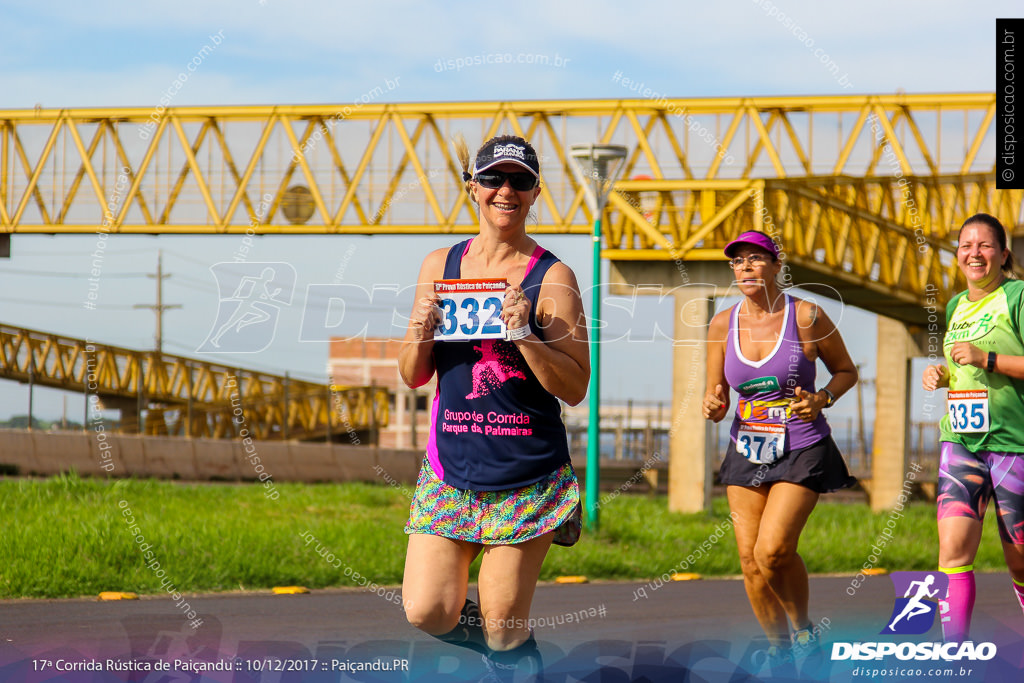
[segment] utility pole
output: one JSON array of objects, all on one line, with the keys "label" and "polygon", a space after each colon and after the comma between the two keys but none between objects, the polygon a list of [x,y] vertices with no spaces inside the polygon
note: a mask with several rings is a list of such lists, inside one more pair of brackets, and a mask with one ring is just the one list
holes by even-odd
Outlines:
[{"label": "utility pole", "polygon": [[[874,386],[876,380],[870,379],[860,378],[856,385],[857,399],[858,440],[862,456],[866,458],[867,454],[867,450],[863,400],[862,387],[867,386]],[[863,364],[856,364],[858,374],[862,372]]]},{"label": "utility pole", "polygon": [[164,274],[162,268],[162,250],[158,250],[157,274],[147,274],[147,277],[156,278],[156,301],[155,305],[142,304],[134,304],[134,308],[140,309],[144,308],[153,310],[156,315],[155,344],[155,350],[158,355],[162,354],[162,319],[164,311],[183,307],[179,304],[174,304],[164,305],[162,294],[162,283],[165,278],[169,278],[171,274]]}]

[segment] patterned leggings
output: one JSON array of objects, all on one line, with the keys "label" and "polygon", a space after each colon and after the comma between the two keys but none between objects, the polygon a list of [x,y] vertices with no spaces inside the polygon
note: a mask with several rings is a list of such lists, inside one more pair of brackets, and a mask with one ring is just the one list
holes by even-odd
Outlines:
[{"label": "patterned leggings", "polygon": [[986,451],[970,452],[958,443],[942,442],[940,451],[939,488],[937,499],[937,516],[939,520],[949,517],[967,517],[982,521],[988,504],[994,497],[999,531],[1003,541],[1017,545],[1024,545],[1024,454]]}]

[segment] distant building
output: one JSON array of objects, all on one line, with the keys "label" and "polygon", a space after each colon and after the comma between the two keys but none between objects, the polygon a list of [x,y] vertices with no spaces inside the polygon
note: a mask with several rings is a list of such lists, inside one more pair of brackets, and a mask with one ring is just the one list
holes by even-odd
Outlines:
[{"label": "distant building", "polygon": [[394,398],[388,427],[380,431],[380,446],[388,448],[413,448],[425,450],[429,431],[430,419],[429,409],[435,392],[436,379],[432,378],[427,384],[415,390],[409,389],[402,380],[397,367],[397,356],[401,346],[401,340],[388,338],[367,338],[351,339],[333,338],[330,343],[328,368],[333,384],[343,386],[367,386],[375,384],[393,392]]}]

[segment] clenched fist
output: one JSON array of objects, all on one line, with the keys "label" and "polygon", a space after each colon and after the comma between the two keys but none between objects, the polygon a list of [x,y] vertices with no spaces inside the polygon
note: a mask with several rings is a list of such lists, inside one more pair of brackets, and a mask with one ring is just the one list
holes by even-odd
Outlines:
[{"label": "clenched fist", "polygon": [[425,297],[416,302],[411,315],[411,323],[414,329],[414,336],[417,341],[432,341],[434,337],[434,331],[441,322],[442,318],[440,306],[440,298],[436,296]]},{"label": "clenched fist", "polygon": [[724,417],[728,409],[727,395],[721,384],[717,384],[713,390],[709,390],[706,394],[703,401],[703,414],[705,418],[718,422]]}]

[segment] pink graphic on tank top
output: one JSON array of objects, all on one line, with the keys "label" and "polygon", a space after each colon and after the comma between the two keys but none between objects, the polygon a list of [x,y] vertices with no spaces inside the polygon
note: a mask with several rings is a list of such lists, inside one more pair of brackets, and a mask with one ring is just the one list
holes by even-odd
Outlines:
[{"label": "pink graphic on tank top", "polygon": [[480,398],[487,395],[511,379],[516,378],[525,380],[526,376],[520,364],[521,356],[515,352],[514,347],[511,343],[500,340],[481,340],[480,346],[474,347],[474,351],[480,352],[481,358],[473,365],[472,372],[473,389],[466,399]]}]

